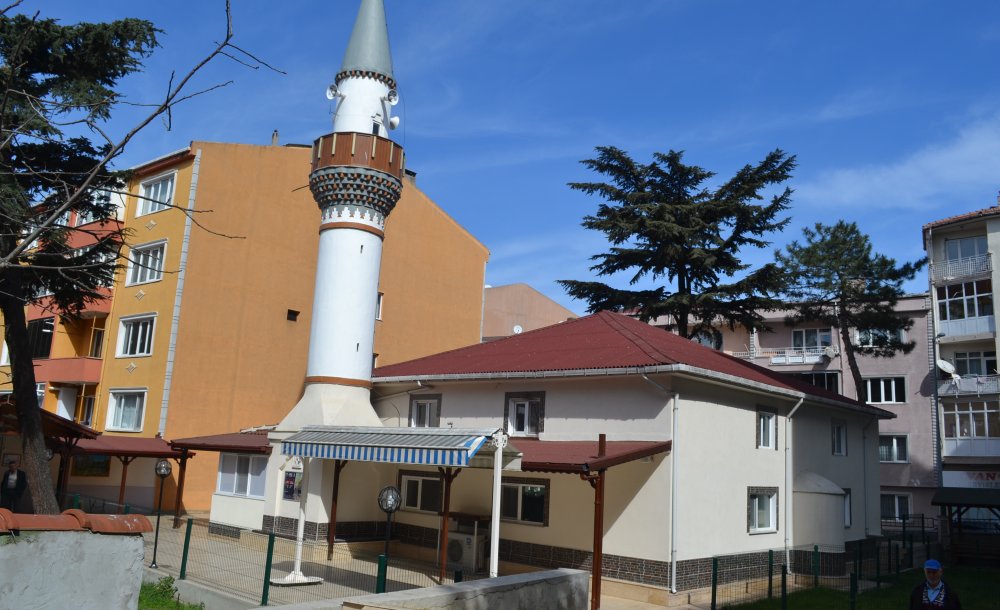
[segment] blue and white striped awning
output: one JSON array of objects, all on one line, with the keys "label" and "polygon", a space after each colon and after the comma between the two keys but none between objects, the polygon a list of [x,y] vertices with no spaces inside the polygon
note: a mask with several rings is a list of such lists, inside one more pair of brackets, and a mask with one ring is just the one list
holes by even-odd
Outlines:
[{"label": "blue and white striped awning", "polygon": [[290,456],[358,461],[438,466],[468,466],[470,461],[496,431],[491,429],[409,428],[323,426],[307,426],[281,442],[281,454]]}]

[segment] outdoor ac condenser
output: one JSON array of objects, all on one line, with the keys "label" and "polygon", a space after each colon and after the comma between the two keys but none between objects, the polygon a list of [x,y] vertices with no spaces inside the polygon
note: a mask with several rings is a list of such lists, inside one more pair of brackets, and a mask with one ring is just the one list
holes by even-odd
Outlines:
[{"label": "outdoor ac condenser", "polygon": [[449,569],[460,569],[469,575],[485,568],[486,535],[476,535],[457,532],[451,532],[449,535],[447,555]]}]

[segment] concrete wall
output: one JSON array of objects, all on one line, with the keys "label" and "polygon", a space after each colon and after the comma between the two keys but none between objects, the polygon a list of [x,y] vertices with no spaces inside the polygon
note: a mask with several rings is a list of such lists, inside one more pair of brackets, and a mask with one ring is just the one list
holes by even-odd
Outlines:
[{"label": "concrete wall", "polygon": [[95,608],[131,610],[137,607],[143,572],[143,539],[136,535],[96,535],[86,531],[49,531],[23,532],[17,538],[4,534],[0,541],[0,606],[13,609],[44,608]]}]

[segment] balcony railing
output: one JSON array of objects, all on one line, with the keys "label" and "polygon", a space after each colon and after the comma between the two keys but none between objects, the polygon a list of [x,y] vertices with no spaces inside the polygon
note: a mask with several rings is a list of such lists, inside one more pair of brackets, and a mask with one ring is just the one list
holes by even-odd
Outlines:
[{"label": "balcony railing", "polygon": [[992,271],[991,257],[989,253],[977,256],[953,260],[937,261],[933,263],[931,271],[932,281],[936,283],[987,275]]},{"label": "balcony railing", "polygon": [[770,364],[775,365],[812,364],[823,362],[825,358],[836,355],[836,351],[828,347],[785,347],[781,348],[759,348],[749,351],[730,352],[734,357],[752,360],[759,358],[767,358]]},{"label": "balcony railing", "polygon": [[939,381],[938,392],[939,396],[947,396],[995,394],[1000,393],[1000,376],[996,375],[985,375],[981,376],[974,376],[962,377],[946,380]]},{"label": "balcony railing", "polygon": [[949,338],[980,334],[995,333],[995,320],[994,316],[983,316],[956,320],[944,320],[939,323],[939,331]]}]

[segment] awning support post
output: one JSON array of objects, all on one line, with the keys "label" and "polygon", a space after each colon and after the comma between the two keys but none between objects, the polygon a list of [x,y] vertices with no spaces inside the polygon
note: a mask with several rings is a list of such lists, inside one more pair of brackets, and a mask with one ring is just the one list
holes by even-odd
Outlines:
[{"label": "awning support post", "polygon": [[136,459],[135,457],[121,456],[117,456],[122,464],[122,473],[120,481],[120,485],[118,499],[118,505],[117,512],[121,514],[124,503],[124,498],[126,486],[128,468],[130,463]]},{"label": "awning support post", "polygon": [[444,498],[440,530],[440,555],[439,559],[440,567],[440,582],[443,583],[446,575],[447,563],[448,523],[450,512],[450,507],[451,485],[460,472],[460,468],[447,468],[439,467],[438,470],[441,475],[444,482]]},{"label": "awning support post", "polygon": [[[588,482],[595,491],[594,500],[594,518],[591,596],[591,610],[600,610],[601,578],[603,566],[603,535],[604,497],[606,469],[601,469],[596,472],[580,472],[580,478]],[[606,434],[599,434],[599,441],[598,458],[606,457]]]},{"label": "awning support post", "polygon": [[496,578],[498,574],[500,511],[500,502],[502,459],[503,449],[507,446],[509,438],[504,429],[497,429],[492,438],[492,443],[495,449],[493,464],[493,482],[491,516],[489,574],[491,578]]},{"label": "awning support post", "polygon": [[188,449],[181,449],[181,456],[179,459],[179,463],[178,486],[175,499],[173,526],[174,529],[179,528],[181,523],[180,511],[185,483],[186,468],[188,457]]},{"label": "awning support post", "polygon": [[339,488],[341,471],[347,464],[347,460],[335,460],[334,467],[334,477],[327,537],[328,546],[327,553],[327,560],[332,560],[333,548],[335,543],[336,533],[337,506],[339,494]]}]

